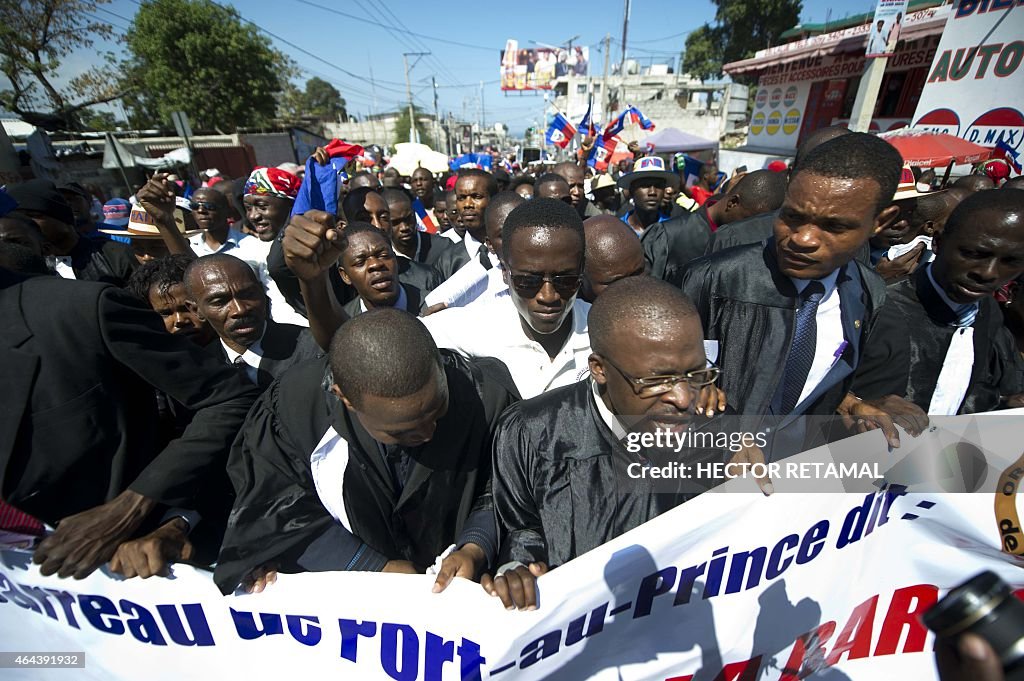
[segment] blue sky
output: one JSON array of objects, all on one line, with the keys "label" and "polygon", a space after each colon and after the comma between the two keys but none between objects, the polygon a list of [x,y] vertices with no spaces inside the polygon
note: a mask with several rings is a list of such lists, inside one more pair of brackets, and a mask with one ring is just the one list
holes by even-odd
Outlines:
[{"label": "blue sky", "polygon": [[[347,101],[349,111],[355,115],[392,110],[406,101],[402,53],[429,51],[431,55],[420,60],[410,74],[415,102],[427,110],[433,109],[430,76],[437,77],[440,112],[477,120],[481,88],[486,124],[504,121],[515,135],[541,117],[544,99],[539,94],[502,93],[499,87],[499,53],[508,38],[516,38],[522,47],[530,47],[529,41],[558,45],[577,35],[576,45],[590,45],[593,74],[600,74],[603,64],[602,39],[607,32],[612,35],[611,62],[621,59],[623,0],[564,2],[521,0],[517,2],[429,2],[422,0],[237,0],[232,3],[244,18],[320,57],[322,62],[274,38],[267,38],[293,58],[303,70],[303,80],[316,75],[335,84]],[[714,18],[714,4],[704,0],[632,0],[626,55],[643,63],[672,63],[682,48],[687,32]],[[805,0],[801,21],[823,22],[831,5],[832,19],[874,9],[872,0],[837,3],[826,0]],[[114,0],[94,13],[122,33],[139,6],[135,0]],[[62,69],[62,80],[83,71],[95,61],[95,51],[70,55]],[[96,44],[96,49],[120,49],[115,45]],[[351,15],[347,17],[312,5]],[[428,37],[409,36],[410,30]]]}]

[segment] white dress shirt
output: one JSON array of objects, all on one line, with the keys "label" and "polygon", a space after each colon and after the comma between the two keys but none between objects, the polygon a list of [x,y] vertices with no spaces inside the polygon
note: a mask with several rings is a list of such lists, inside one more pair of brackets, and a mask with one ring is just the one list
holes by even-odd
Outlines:
[{"label": "white dress shirt", "polygon": [[578,299],[574,301],[571,322],[573,330],[553,360],[539,343],[527,337],[522,327],[521,319],[510,295],[465,307],[447,309],[421,319],[431,333],[438,347],[449,348],[469,357],[491,356],[499,359],[507,366],[523,399],[531,398],[551,389],[575,383],[585,376],[589,369],[588,360],[591,352],[587,321],[590,304]]},{"label": "white dress shirt", "polygon": [[237,352],[226,344],[223,339],[219,339],[227,356],[228,364],[234,365],[239,357],[244,362],[246,366],[245,370],[248,377],[254,384],[258,383],[257,379],[259,366],[262,359],[262,350],[261,339],[254,343],[241,354]]},{"label": "white dress shirt", "polygon": [[612,413],[600,395],[598,383],[592,379],[590,380],[592,396],[595,402],[598,413],[602,420],[616,438],[621,441],[626,438],[628,431],[616,415]]},{"label": "white dress shirt", "polygon": [[[837,286],[838,269],[818,281],[826,288],[824,294],[818,305],[816,312],[816,337],[815,354],[806,380],[797,403],[799,405],[813,392],[839,359],[847,344],[842,324],[840,297],[836,290]],[[811,280],[790,279],[801,295]]]},{"label": "white dress shirt", "polygon": [[471,259],[477,259],[480,249],[485,247],[484,244],[472,236],[469,231],[466,231],[463,238],[463,243],[465,248]]},{"label": "white dress shirt", "polygon": [[67,279],[78,280],[72,266],[72,259],[67,256],[52,256],[52,264],[54,271],[62,278]]}]

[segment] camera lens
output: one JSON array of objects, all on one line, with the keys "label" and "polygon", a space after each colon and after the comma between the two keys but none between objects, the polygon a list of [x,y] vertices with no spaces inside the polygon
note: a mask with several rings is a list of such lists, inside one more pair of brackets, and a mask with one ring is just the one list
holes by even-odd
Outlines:
[{"label": "camera lens", "polygon": [[1024,679],[1024,603],[1014,597],[1010,587],[993,572],[986,570],[955,588],[922,616],[923,623],[941,638],[952,638],[969,632],[981,636],[990,644],[1000,659],[1009,679]]}]

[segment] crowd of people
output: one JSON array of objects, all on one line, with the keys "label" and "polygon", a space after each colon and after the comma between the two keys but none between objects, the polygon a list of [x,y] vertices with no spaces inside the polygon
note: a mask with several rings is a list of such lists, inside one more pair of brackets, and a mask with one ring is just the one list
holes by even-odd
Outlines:
[{"label": "crowd of people", "polygon": [[439,176],[419,167],[410,177],[348,168],[328,209],[293,210],[304,181],[300,168],[257,168],[235,181],[204,177],[200,188],[158,172],[130,200],[112,199],[97,213],[84,189],[35,179],[6,187],[8,211],[0,217],[0,295],[4,407],[0,412],[0,529],[36,541],[33,556],[44,574],[82,578],[104,564],[126,577],[163,575],[174,561],[212,567],[221,591],[263,591],[280,572],[361,570],[420,574],[434,565],[437,592],[459,576],[476,581],[508,609],[537,607],[536,578],[697,495],[702,489],[665,490],[623,472],[665,453],[625,447],[632,434],[744,428],[769,434],[764,442],[733,449],[685,448],[671,455],[681,461],[775,461],[819,444],[877,428],[891,447],[927,428],[928,416],[983,412],[1024,405],[1024,318],[1020,313],[1024,250],[1024,180],[968,175],[948,184],[907,167],[894,147],[874,135],[827,127],[807,137],[792,162],[723,179],[712,161],[688,184],[659,156],[643,156],[603,174],[570,160],[533,173],[467,168]]}]

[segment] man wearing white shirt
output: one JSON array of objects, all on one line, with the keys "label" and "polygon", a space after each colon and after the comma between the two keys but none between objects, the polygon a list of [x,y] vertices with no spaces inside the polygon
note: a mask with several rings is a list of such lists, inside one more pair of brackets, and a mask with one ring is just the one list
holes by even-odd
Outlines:
[{"label": "man wearing white shirt", "polygon": [[946,415],[992,411],[1021,401],[1017,395],[1024,391],[1024,366],[993,294],[1024,272],[1024,190],[1002,189],[975,193],[963,201],[951,214],[943,231],[935,235],[936,260],[890,286],[878,323],[879,332],[867,346],[846,405],[851,406],[860,400],[889,414],[902,424],[903,413]]},{"label": "man wearing white shirt", "polygon": [[867,133],[852,133],[824,142],[794,166],[783,205],[774,221],[774,236],[765,242],[732,248],[691,262],[683,276],[682,288],[696,304],[708,339],[719,343],[718,363],[723,373],[723,388],[731,405],[742,414],[762,418],[775,430],[775,457],[804,450],[817,436],[798,415],[834,415],[851,385],[854,372],[886,294],[881,278],[853,257],[899,210],[889,204],[900,178],[902,159],[893,146]]},{"label": "man wearing white shirt", "polygon": [[476,259],[484,245],[485,233],[484,212],[490,200],[498,191],[497,182],[493,175],[483,170],[474,168],[461,170],[455,184],[456,203],[458,216],[458,222],[465,231],[463,238],[463,245],[470,259]]},{"label": "man wearing white shirt", "polygon": [[576,382],[587,372],[590,347],[586,321],[590,305],[576,298],[582,279],[584,244],[582,221],[571,207],[559,201],[537,199],[514,208],[505,221],[502,231],[502,247],[510,295],[478,305],[441,311],[423,319],[439,347],[447,347],[470,357],[491,356],[505,362],[523,398],[533,397],[547,390]]}]

